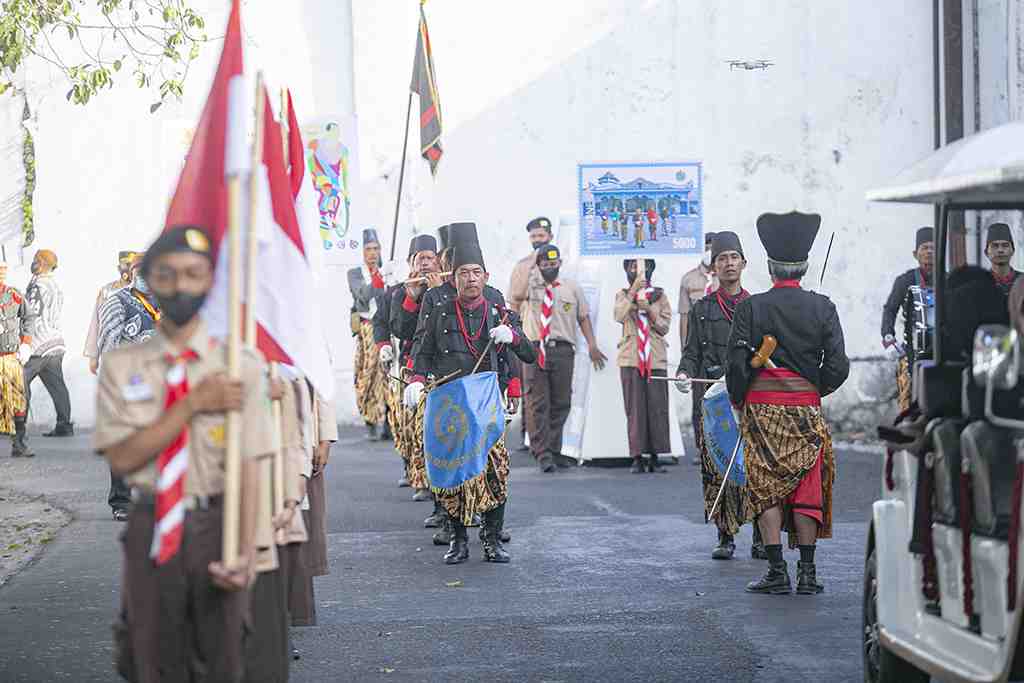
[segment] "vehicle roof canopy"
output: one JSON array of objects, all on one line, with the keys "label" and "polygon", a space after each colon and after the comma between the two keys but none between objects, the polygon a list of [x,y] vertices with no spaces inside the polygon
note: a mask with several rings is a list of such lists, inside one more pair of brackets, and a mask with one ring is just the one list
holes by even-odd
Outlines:
[{"label": "vehicle roof canopy", "polygon": [[983,131],[943,147],[899,174],[891,185],[869,191],[866,197],[868,201],[876,201],[958,205],[980,208],[990,205],[996,206],[1017,205],[1024,209],[1024,122],[1014,122]]}]

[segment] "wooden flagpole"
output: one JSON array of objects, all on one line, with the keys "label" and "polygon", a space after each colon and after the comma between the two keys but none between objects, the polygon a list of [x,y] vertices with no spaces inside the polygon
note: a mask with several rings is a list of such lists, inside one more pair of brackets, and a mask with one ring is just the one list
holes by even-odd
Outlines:
[{"label": "wooden flagpole", "polygon": [[[229,378],[237,380],[241,378],[241,357],[243,337],[248,340],[251,326],[254,340],[255,329],[251,314],[246,317],[244,331],[242,324],[241,298],[244,284],[249,291],[249,281],[243,283],[242,260],[241,179],[237,174],[228,180],[228,211],[229,267],[228,290],[228,340],[227,349]],[[224,512],[222,543],[222,561],[228,569],[238,566],[241,507],[241,414],[237,411],[229,411],[226,422],[226,446]],[[255,204],[254,183],[261,156],[263,105],[262,90],[263,86],[262,73],[258,73],[256,88],[256,115],[253,154],[254,163],[250,171],[250,208],[248,240],[255,239],[252,227]],[[251,261],[247,273],[253,273]]]}]

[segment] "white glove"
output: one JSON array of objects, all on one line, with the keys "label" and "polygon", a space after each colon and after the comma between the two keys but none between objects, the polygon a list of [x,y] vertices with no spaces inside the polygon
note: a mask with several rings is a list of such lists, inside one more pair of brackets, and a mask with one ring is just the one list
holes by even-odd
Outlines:
[{"label": "white glove", "polygon": [[490,338],[497,344],[511,344],[514,340],[514,332],[510,326],[502,324],[491,329],[489,333]]},{"label": "white glove", "polygon": [[27,344],[21,344],[18,351],[18,358],[19,362],[23,365],[27,364],[32,354],[31,346]]},{"label": "white glove", "polygon": [[399,265],[396,261],[388,261],[381,266],[381,275],[388,287],[397,283],[396,276],[398,271]]},{"label": "white glove", "polygon": [[678,381],[673,383],[679,392],[685,394],[690,392],[692,384],[691,379],[686,374],[681,372],[676,377]]},{"label": "white glove", "polygon": [[379,351],[379,361],[384,367],[390,366],[394,359],[394,352],[393,347],[389,344],[388,344],[381,347]]},{"label": "white glove", "polygon": [[424,385],[422,382],[415,382],[408,385],[405,389],[403,395],[403,404],[407,409],[415,410],[423,393]]}]

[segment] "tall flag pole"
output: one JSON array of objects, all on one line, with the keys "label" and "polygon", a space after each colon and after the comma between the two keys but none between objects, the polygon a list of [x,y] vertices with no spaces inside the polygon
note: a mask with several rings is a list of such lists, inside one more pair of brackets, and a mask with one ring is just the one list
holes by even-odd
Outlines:
[{"label": "tall flag pole", "polygon": [[[242,293],[241,248],[242,178],[248,172],[247,103],[243,74],[243,56],[239,0],[233,0],[220,61],[167,214],[164,231],[190,226],[204,228],[211,236],[211,250],[221,282],[226,279],[226,295],[220,297],[213,313],[222,321],[226,320],[224,335],[227,340],[228,375],[235,380],[241,378],[241,297]],[[227,413],[222,563],[228,568],[237,567],[239,556],[241,481],[240,438],[241,434],[241,414],[235,410]],[[213,307],[209,303],[203,314],[205,319]],[[221,249],[226,236],[228,249]]]},{"label": "tall flag pole", "polygon": [[416,49],[407,108],[406,124],[404,130],[403,149],[389,260],[393,260],[397,241],[397,229],[407,153],[408,136],[412,105],[412,94],[418,95],[420,106],[420,154],[429,164],[432,176],[436,177],[437,168],[443,152],[440,140],[442,130],[440,105],[427,24],[423,6],[427,0],[420,0],[420,18],[418,27]]}]

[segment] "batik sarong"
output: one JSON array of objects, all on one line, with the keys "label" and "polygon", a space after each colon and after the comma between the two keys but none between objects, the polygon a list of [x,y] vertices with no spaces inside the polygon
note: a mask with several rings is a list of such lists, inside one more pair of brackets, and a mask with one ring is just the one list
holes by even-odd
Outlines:
[{"label": "batik sarong", "polygon": [[470,525],[475,514],[482,514],[495,508],[504,503],[507,499],[510,468],[509,456],[505,444],[505,437],[503,435],[488,453],[488,460],[484,477],[478,477],[466,483],[455,493],[444,493],[435,491],[438,500],[452,519],[459,520],[466,526]]},{"label": "batik sarong", "polygon": [[730,481],[725,486],[713,519],[710,514],[723,479],[706,447],[703,428],[702,399],[707,387],[703,385],[694,385],[693,398],[693,425],[695,442],[700,455],[701,478],[703,490],[705,519],[713,521],[721,532],[735,536],[748,517],[745,489]]},{"label": "batik sarong", "polygon": [[402,402],[404,387],[399,381],[390,375],[386,375],[387,388],[386,393],[387,418],[393,437],[395,449],[407,464],[408,454],[405,444],[405,437],[403,426],[407,412]]},{"label": "batik sarong", "polygon": [[[817,395],[805,380],[789,373],[794,379],[808,387],[809,391],[793,391],[788,393],[782,386],[787,379],[761,394],[771,396],[772,403],[758,402],[758,383],[767,372],[784,373],[788,371],[764,371],[754,384],[741,411],[741,429],[745,443],[748,506],[746,519],[754,519],[766,510],[778,506],[784,511],[784,528],[788,533],[789,547],[796,547],[797,541],[794,514],[802,513],[819,520],[817,538],[830,538],[832,523],[832,492],[835,475],[835,463],[831,436],[820,407],[820,399],[811,399]],[[810,483],[820,480],[820,496],[814,491],[808,491],[805,479]],[[808,505],[808,499],[816,502]]]},{"label": "batik sarong", "polygon": [[426,396],[424,395],[417,406],[414,415],[406,421],[405,436],[405,445],[408,453],[407,470],[407,477],[412,488],[417,489],[426,489],[430,488],[426,472],[423,437],[426,403]]},{"label": "batik sarong", "polygon": [[897,366],[897,396],[899,411],[903,412],[909,409],[912,397],[912,381],[908,358],[904,356],[899,359]]},{"label": "batik sarong", "polygon": [[13,434],[15,430],[14,425],[14,416],[24,416],[26,412],[26,405],[23,369],[15,353],[0,355],[0,433]]},{"label": "batik sarong", "polygon": [[357,407],[366,424],[379,425],[383,423],[387,412],[386,397],[388,384],[386,375],[381,367],[373,337],[372,324],[367,320],[360,324],[360,341],[359,364],[356,379]]}]

